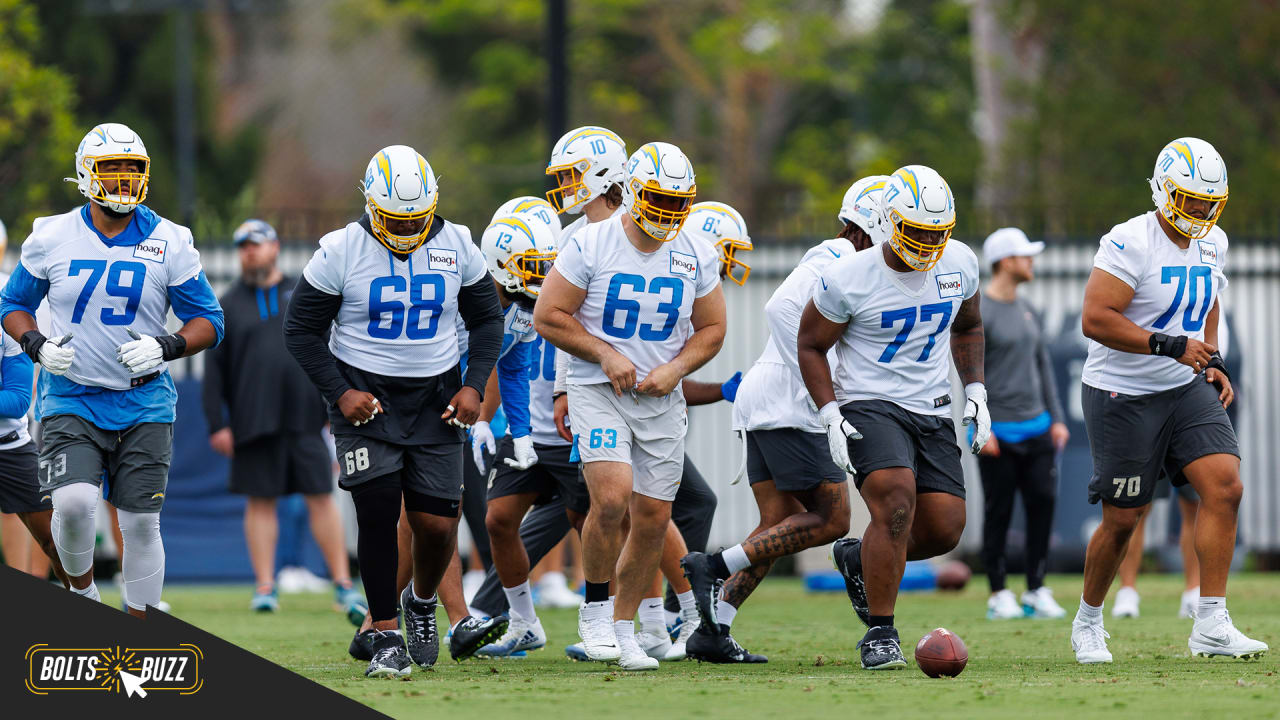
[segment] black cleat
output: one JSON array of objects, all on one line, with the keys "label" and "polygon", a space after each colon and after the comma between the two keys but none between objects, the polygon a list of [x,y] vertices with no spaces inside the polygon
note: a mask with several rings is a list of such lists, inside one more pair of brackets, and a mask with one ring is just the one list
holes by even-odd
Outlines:
[{"label": "black cleat", "polygon": [[720,664],[731,664],[740,663],[745,664],[768,663],[768,657],[748,652],[731,636],[729,626],[720,624],[718,632],[709,631],[705,625],[699,625],[686,644],[686,652],[689,659]]},{"label": "black cleat", "polygon": [[376,636],[373,640],[373,656],[364,674],[368,677],[408,677],[411,673],[411,664],[405,646],[404,640],[399,631],[393,630],[379,632],[374,630]]},{"label": "black cleat", "polygon": [[712,569],[709,556],[700,552],[691,552],[682,558],[680,562],[685,577],[690,583],[702,627],[713,628],[720,627],[715,613],[721,582]]},{"label": "black cleat", "polygon": [[832,546],[831,557],[834,565],[843,577],[847,594],[858,618],[870,628],[870,617],[869,608],[862,571],[861,550],[861,540],[857,538],[844,538],[836,541]]},{"label": "black cleat", "polygon": [[374,653],[373,646],[377,637],[378,631],[371,629],[364,632],[357,631],[348,647],[348,652],[352,658],[366,662],[371,661]]},{"label": "black cleat", "polygon": [[413,595],[411,582],[403,591],[400,598],[403,616],[403,625],[409,657],[418,665],[425,668],[433,667],[438,657],[439,641],[436,620],[436,602],[418,602]]},{"label": "black cleat", "polygon": [[898,633],[894,626],[878,626],[869,629],[859,644],[861,655],[861,664],[863,669],[874,670],[885,670],[901,668],[907,664],[901,650]]},{"label": "black cleat", "polygon": [[469,615],[465,617],[453,628],[450,640],[450,654],[453,660],[460,661],[470,657],[483,647],[498,640],[506,631],[510,620],[505,613],[491,618],[483,620]]}]

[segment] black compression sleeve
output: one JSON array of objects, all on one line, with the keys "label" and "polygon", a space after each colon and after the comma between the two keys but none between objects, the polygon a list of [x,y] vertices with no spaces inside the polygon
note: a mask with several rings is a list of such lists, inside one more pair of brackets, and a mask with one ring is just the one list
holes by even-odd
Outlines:
[{"label": "black compression sleeve", "polygon": [[336,404],[339,397],[352,388],[338,371],[336,360],[327,347],[327,333],[342,304],[342,296],[325,293],[310,285],[305,278],[300,278],[288,306],[284,322],[284,339],[287,348],[329,404]]},{"label": "black compression sleeve", "polygon": [[467,369],[463,385],[473,387],[483,399],[486,384],[501,351],[503,330],[503,314],[493,282],[486,275],[478,282],[460,288],[458,296],[459,311],[470,336]]}]

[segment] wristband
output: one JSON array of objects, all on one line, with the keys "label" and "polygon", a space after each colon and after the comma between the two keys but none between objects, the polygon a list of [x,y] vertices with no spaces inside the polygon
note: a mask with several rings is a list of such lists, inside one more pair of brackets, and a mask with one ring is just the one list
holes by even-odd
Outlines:
[{"label": "wristband", "polygon": [[1211,355],[1208,363],[1205,369],[1211,368],[1215,368],[1225,377],[1229,380],[1231,379],[1229,373],[1228,373],[1223,359],[1219,351],[1214,351]]},{"label": "wristband", "polygon": [[1186,349],[1188,338],[1184,336],[1176,336],[1172,337],[1159,333],[1153,333],[1148,339],[1150,354],[1170,357],[1176,359],[1182,356]]},{"label": "wristband", "polygon": [[154,337],[162,350],[162,359],[165,361],[171,361],[180,358],[185,354],[187,346],[187,340],[182,336],[176,333],[171,335],[159,336]]},{"label": "wristband", "polygon": [[33,362],[39,362],[39,352],[44,343],[47,342],[47,337],[42,334],[39,330],[30,330],[21,336],[19,343],[25,353],[31,358]]}]

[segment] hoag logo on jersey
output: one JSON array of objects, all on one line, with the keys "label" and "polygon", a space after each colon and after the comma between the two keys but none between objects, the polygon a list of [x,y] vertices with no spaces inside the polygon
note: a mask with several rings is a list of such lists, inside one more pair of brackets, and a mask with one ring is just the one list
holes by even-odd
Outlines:
[{"label": "hoag logo on jersey", "polygon": [[962,277],[960,272],[955,272],[937,275],[936,280],[938,288],[939,298],[957,298],[962,297],[963,293],[962,288]]},{"label": "hoag logo on jersey", "polygon": [[165,254],[167,249],[167,241],[156,239],[149,239],[140,243],[134,247],[133,257],[147,260],[159,263],[163,263]]},{"label": "hoag logo on jersey", "polygon": [[428,248],[428,266],[430,270],[436,270],[457,273],[458,271],[457,251],[452,249]]},{"label": "hoag logo on jersey", "polygon": [[1213,266],[1217,267],[1217,252],[1216,243],[1203,241],[1198,241],[1198,245],[1201,262]]},{"label": "hoag logo on jersey", "polygon": [[691,255],[674,251],[670,251],[670,272],[675,275],[687,278],[691,280],[696,280],[697,270],[696,257]]}]

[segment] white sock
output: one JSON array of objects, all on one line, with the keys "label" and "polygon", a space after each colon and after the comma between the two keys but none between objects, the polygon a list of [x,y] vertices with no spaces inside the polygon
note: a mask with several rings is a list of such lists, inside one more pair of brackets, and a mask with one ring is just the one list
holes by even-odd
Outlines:
[{"label": "white sock", "polygon": [[51,533],[61,562],[66,573],[72,577],[81,577],[93,568],[93,555],[96,538],[95,514],[97,509],[99,489],[94,484],[77,482],[59,487],[52,491],[53,511],[51,521]]},{"label": "white sock", "polygon": [[[693,591],[690,590],[676,595],[682,614],[690,613],[696,611],[696,606]],[[673,617],[670,622],[675,622]]]},{"label": "white sock", "polygon": [[527,578],[522,584],[509,588],[504,587],[503,591],[508,601],[512,614],[531,622],[537,619],[529,582]]},{"label": "white sock", "polygon": [[627,637],[634,639],[634,621],[630,620],[615,620],[613,623],[616,637],[620,640]]},{"label": "white sock", "polygon": [[1102,624],[1102,615],[1103,605],[1095,606],[1089,605],[1082,596],[1076,616],[1076,621],[1092,624]]},{"label": "white sock", "polygon": [[160,521],[158,512],[139,513],[118,509],[118,517],[123,543],[121,567],[125,597],[129,608],[143,611],[148,606],[157,606],[161,599],[165,569],[165,554],[159,528]]},{"label": "white sock", "polygon": [[665,622],[668,627],[674,624],[680,617],[681,613],[674,612],[664,609],[664,618]]},{"label": "white sock", "polygon": [[1211,597],[1201,596],[1198,601],[1197,610],[1197,619],[1206,619],[1210,617],[1217,611],[1226,609],[1225,597]]},{"label": "white sock", "polygon": [[734,606],[723,600],[718,600],[716,608],[716,618],[722,625],[731,626],[738,610]]},{"label": "white sock", "polygon": [[731,574],[744,570],[751,566],[751,562],[747,556],[744,548],[740,545],[736,545],[722,551],[721,556]]},{"label": "white sock", "polygon": [[78,589],[73,586],[70,588],[72,592],[95,601],[100,601],[101,597],[95,582],[91,582],[87,588],[83,589]]},{"label": "white sock", "polygon": [[642,598],[638,611],[638,616],[642,633],[646,632],[661,637],[665,637],[665,618],[662,597]]},{"label": "white sock", "polygon": [[437,601],[437,594],[433,594],[430,598],[423,598],[417,595],[415,585],[411,579],[410,583],[411,595],[414,601],[418,603],[429,604]]}]

